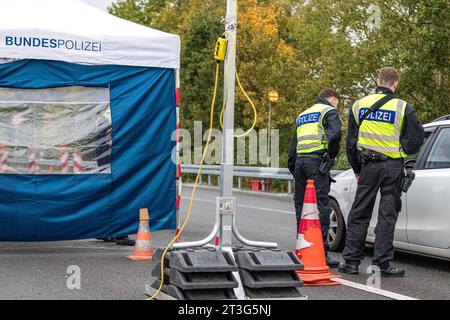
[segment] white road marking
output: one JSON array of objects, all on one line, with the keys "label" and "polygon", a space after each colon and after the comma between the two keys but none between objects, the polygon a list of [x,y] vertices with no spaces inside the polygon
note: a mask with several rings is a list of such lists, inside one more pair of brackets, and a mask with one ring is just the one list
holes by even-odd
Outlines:
[{"label": "white road marking", "polygon": [[385,290],[365,285],[358,283],[353,282],[343,279],[340,278],[336,278],[332,280],[346,286],[361,290],[378,295],[384,296],[395,300],[418,300],[418,299],[403,295]]},{"label": "white road marking", "polygon": [[[287,214],[291,215],[295,215],[295,212],[284,210],[274,209],[262,207],[252,206],[246,205],[242,205],[238,204],[237,207],[248,209],[252,209],[257,210],[271,212]],[[195,198],[194,201],[197,201],[202,202],[215,204],[217,202],[216,201],[204,199]],[[188,197],[182,197],[183,200],[190,200],[190,198]]]}]

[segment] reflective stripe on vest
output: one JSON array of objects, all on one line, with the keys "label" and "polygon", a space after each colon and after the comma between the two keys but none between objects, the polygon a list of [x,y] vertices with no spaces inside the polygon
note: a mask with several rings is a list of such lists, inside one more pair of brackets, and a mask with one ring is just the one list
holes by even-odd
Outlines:
[{"label": "reflective stripe on vest", "polygon": [[310,153],[322,150],[327,150],[328,146],[328,140],[323,125],[323,118],[328,112],[334,110],[333,107],[323,104],[315,104],[314,106],[300,114],[296,121],[297,133],[297,153],[304,154]]},{"label": "reflective stripe on vest", "polygon": [[375,112],[371,113],[361,124],[360,121],[362,117],[370,107],[385,96],[384,94],[375,94],[364,98],[356,102],[353,107],[353,114],[357,123],[360,125],[358,138],[358,150],[368,150],[377,152],[385,155],[391,158],[403,158],[407,156],[402,150],[400,141],[401,131],[403,124],[406,107],[407,103],[405,101],[398,99],[391,100]]}]

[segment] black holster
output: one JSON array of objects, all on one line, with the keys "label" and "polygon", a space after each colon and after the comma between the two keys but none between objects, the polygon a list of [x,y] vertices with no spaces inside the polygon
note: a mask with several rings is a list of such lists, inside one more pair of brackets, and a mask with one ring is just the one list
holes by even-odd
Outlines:
[{"label": "black holster", "polygon": [[328,154],[329,153],[324,153],[322,157],[320,166],[319,167],[319,172],[324,175],[325,175],[329,174],[331,170],[332,162]]},{"label": "black holster", "polygon": [[366,150],[364,152],[360,152],[359,155],[360,155],[361,163],[370,162],[386,161],[389,160],[389,157],[380,153],[372,151]]},{"label": "black holster", "polygon": [[328,175],[331,183],[335,183],[336,181],[331,176],[331,170],[334,165],[334,161],[330,159],[328,153],[325,153],[322,158],[321,163],[319,167],[319,172],[324,175]]},{"label": "black holster", "polygon": [[415,179],[415,174],[412,170],[408,169],[405,169],[404,171],[404,175],[401,182],[401,188],[404,193],[407,193],[412,184]]}]

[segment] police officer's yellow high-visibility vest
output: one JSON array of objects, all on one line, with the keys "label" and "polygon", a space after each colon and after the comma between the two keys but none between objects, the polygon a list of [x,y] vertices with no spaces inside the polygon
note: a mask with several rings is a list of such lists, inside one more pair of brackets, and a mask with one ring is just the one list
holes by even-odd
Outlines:
[{"label": "police officer's yellow high-visibility vest", "polygon": [[296,121],[297,133],[297,154],[306,154],[328,149],[328,140],[323,125],[323,119],[326,114],[335,108],[325,104],[315,104],[314,106],[308,109],[299,115]]},{"label": "police officer's yellow high-visibility vest", "polygon": [[380,153],[394,159],[403,158],[407,156],[402,150],[400,141],[401,129],[403,125],[407,103],[399,99],[393,99],[388,102],[378,110],[371,113],[361,124],[360,122],[363,116],[369,108],[373,106],[376,102],[385,97],[385,94],[375,94],[366,97],[356,102],[353,107],[353,114],[356,121],[360,126],[357,146],[360,151],[368,150]]}]

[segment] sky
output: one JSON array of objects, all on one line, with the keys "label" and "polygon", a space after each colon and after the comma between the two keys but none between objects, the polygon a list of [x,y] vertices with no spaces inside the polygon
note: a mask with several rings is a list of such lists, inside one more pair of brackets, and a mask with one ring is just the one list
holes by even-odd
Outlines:
[{"label": "sky", "polygon": [[107,6],[113,2],[113,0],[81,0],[84,2],[91,5],[96,7],[100,9],[106,10]]}]

